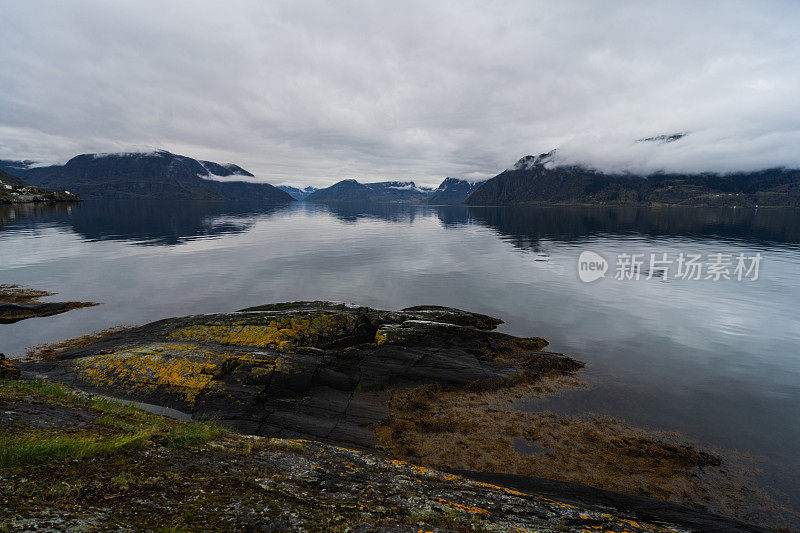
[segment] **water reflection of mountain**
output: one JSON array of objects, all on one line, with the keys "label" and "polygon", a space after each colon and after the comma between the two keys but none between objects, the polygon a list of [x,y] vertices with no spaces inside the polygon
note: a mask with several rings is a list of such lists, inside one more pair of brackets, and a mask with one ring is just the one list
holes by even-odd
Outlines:
[{"label": "water reflection of mountain", "polygon": [[539,240],[575,241],[603,234],[636,235],[656,238],[661,237],[681,237],[700,239],[728,239],[759,244],[781,243],[792,244],[800,243],[800,210],[794,209],[771,208],[767,209],[697,208],[666,207],[660,208],[636,207],[598,207],[567,206],[563,207],[521,207],[469,208],[469,215],[474,222],[492,228],[521,248],[538,250]]},{"label": "water reflection of mountain", "polygon": [[23,225],[29,222],[38,224],[50,223],[60,226],[67,226],[88,240],[121,240],[146,245],[174,245],[194,238],[219,236],[244,232],[254,225],[256,218],[272,215],[286,208],[286,205],[272,205],[222,202],[160,201],[124,201],[87,201],[79,204],[44,206],[35,205],[13,206],[0,206],[0,227],[10,224]]},{"label": "water reflection of mountain", "polygon": [[345,222],[352,223],[368,219],[377,219],[395,223],[404,223],[409,224],[420,218],[436,216],[444,227],[455,228],[475,222],[470,210],[465,206],[426,206],[402,204],[398,203],[356,202],[346,203],[340,202],[331,204],[309,203],[299,204],[309,213],[316,213],[329,214]]},{"label": "water reflection of mountain", "polygon": [[418,216],[422,216],[424,212],[418,207],[395,203],[359,202],[339,202],[335,203],[303,203],[302,207],[307,213],[318,214],[329,214],[344,222],[353,223],[367,219],[378,219],[396,223],[413,223]]},{"label": "water reflection of mountain", "polygon": [[444,228],[453,229],[469,225],[487,226],[522,250],[538,250],[540,241],[576,241],[603,234],[654,237],[682,237],[700,239],[727,239],[762,244],[777,243],[800,244],[800,210],[790,209],[603,207],[562,206],[556,207],[501,207],[491,208],[456,206],[413,206],[387,203],[319,204],[298,203],[274,206],[260,204],[213,202],[122,201],[87,201],[80,204],[31,205],[0,206],[0,227],[51,224],[68,227],[89,240],[123,240],[139,244],[172,245],[195,238],[205,238],[245,232],[262,217],[299,211],[308,216],[332,216],[347,223],[356,223],[363,220],[380,220],[400,224],[410,224],[429,217],[436,217]]}]

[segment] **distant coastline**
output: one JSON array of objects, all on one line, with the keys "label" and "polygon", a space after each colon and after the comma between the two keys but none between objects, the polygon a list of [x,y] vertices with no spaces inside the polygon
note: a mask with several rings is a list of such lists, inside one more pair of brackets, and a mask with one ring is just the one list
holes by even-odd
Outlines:
[{"label": "distant coastline", "polygon": [[56,191],[30,185],[16,176],[2,170],[0,170],[0,204],[17,204],[40,203],[67,202],[77,202],[82,201],[80,197],[67,191]]}]

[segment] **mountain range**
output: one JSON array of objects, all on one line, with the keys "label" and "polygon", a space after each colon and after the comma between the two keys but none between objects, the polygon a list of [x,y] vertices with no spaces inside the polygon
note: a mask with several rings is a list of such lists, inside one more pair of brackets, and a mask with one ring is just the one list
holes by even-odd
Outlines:
[{"label": "mountain range", "polygon": [[266,183],[253,183],[242,181],[219,181],[218,178],[253,177],[251,173],[234,164],[221,164],[209,161],[199,160],[161,150],[146,153],[83,154],[72,158],[65,165],[37,166],[31,161],[0,160],[0,168],[17,176],[36,186],[54,189],[68,189],[86,198],[126,198],[214,200],[258,201],[271,203],[290,202],[295,200],[288,194]]},{"label": "mountain range", "polygon": [[422,203],[432,193],[432,189],[417,186],[411,181],[391,181],[371,183],[361,183],[353,179],[346,179],[326,188],[318,190],[307,196],[306,200],[313,202],[342,202],[357,201],[382,202]]},{"label": "mountain range", "polygon": [[296,200],[300,201],[305,200],[307,196],[320,189],[316,188],[318,187],[308,186],[302,189],[297,187],[286,185],[280,185],[276,187],[285,192],[291,196]]},{"label": "mountain range", "polygon": [[476,189],[477,184],[465,180],[448,177],[436,189],[416,185],[413,181],[391,181],[371,183],[361,183],[353,179],[343,180],[327,188],[318,190],[308,195],[305,199],[312,202],[352,202],[357,201],[447,205],[460,204]]},{"label": "mountain range", "polygon": [[[734,206],[800,206],[800,170],[779,168],[726,174],[708,173],[654,173],[646,175],[626,173],[606,173],[579,165],[556,165],[556,150],[537,156],[525,156],[509,169],[486,181],[465,200],[466,204],[475,206],[536,204],[683,205]],[[674,135],[651,138],[665,142],[673,142],[681,137]]]},{"label": "mountain range", "polygon": [[[510,168],[483,182],[475,182],[448,177],[435,189],[417,185],[412,181],[391,181],[364,183],[351,179],[342,180],[326,188],[280,186],[244,181],[255,176],[240,166],[190,158],[161,150],[147,153],[85,154],[74,157],[63,165],[41,166],[32,161],[0,160],[0,169],[34,186],[52,189],[67,189],[86,198],[128,198],[256,201],[272,203],[281,203],[302,200],[313,202],[378,202],[443,205],[467,204],[472,206],[556,204],[627,205],[785,206],[800,206],[800,170],[780,168],[723,174],[713,173],[608,173],[578,164],[562,164],[556,150],[537,156],[525,156]],[[686,133],[641,138],[637,142],[673,143],[682,139]]]}]

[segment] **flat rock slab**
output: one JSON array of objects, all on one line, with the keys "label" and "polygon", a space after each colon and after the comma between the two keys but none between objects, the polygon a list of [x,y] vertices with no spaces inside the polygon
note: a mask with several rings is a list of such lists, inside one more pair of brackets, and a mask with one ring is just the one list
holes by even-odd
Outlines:
[{"label": "flat rock slab", "polygon": [[96,419],[95,414],[85,410],[76,409],[72,407],[56,405],[50,405],[32,402],[14,402],[4,403],[0,402],[0,427],[7,428],[11,426],[23,425],[32,429],[38,429],[53,428],[61,430],[66,429],[82,429],[87,427]]},{"label": "flat rock slab", "polygon": [[395,312],[326,302],[293,302],[248,308],[234,313],[199,315],[163,320],[99,338],[83,346],[58,353],[53,361],[21,364],[23,375],[63,382],[91,392],[176,409],[199,419],[217,419],[243,432],[276,437],[306,438],[358,447],[373,447],[377,439],[369,427],[386,416],[386,402],[392,389],[435,383],[453,387],[492,386],[523,376],[533,377],[548,371],[572,372],[582,364],[567,357],[541,351],[548,343],[540,338],[522,338],[491,331],[503,321],[492,317],[444,307],[418,306]]}]

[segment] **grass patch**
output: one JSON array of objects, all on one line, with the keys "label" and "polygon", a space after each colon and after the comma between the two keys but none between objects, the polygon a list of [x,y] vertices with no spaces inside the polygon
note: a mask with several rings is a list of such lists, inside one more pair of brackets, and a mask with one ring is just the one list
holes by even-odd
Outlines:
[{"label": "grass patch", "polygon": [[215,422],[192,422],[172,425],[168,430],[164,436],[160,434],[156,437],[161,444],[171,448],[182,448],[195,446],[219,437],[228,432],[228,430]]},{"label": "grass patch", "polygon": [[0,469],[5,468],[45,463],[65,459],[80,459],[85,457],[107,455],[143,446],[152,435],[148,433],[135,433],[99,440],[94,436],[56,435],[45,437],[35,434],[28,434],[21,436],[0,437]]},{"label": "grass patch", "polygon": [[7,401],[35,403],[72,407],[88,411],[96,416],[87,429],[79,432],[59,431],[24,428],[10,428],[0,432],[0,469],[70,459],[109,455],[149,446],[162,446],[170,448],[185,448],[199,445],[224,435],[228,430],[216,422],[183,422],[147,413],[130,405],[81,393],[62,385],[39,380],[0,380],[0,404]]}]

